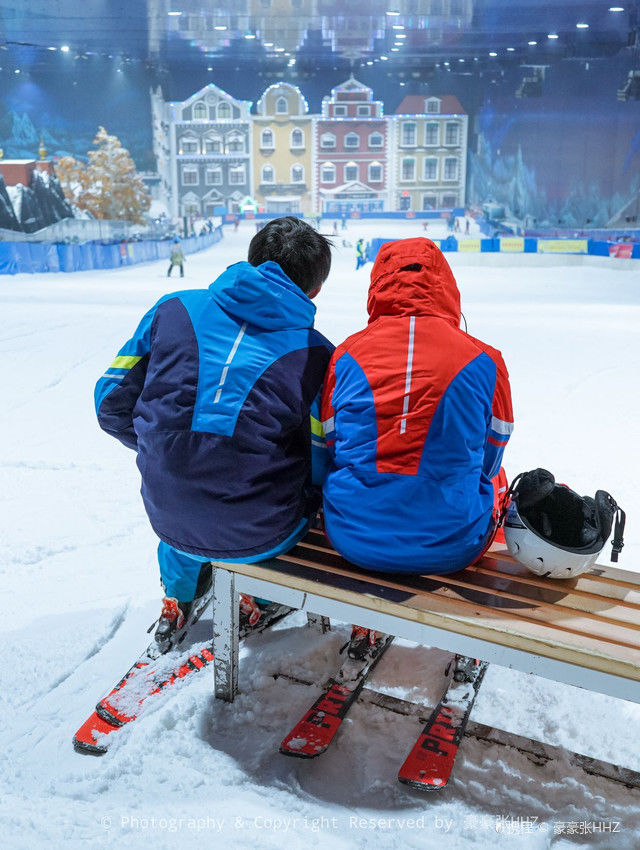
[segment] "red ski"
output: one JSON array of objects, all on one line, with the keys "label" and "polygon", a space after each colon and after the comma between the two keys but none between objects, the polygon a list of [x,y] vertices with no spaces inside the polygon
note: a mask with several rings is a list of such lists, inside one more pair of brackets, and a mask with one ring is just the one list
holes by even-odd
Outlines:
[{"label": "red ski", "polygon": [[445,787],[451,775],[457,753],[478,691],[488,665],[464,656],[455,656],[453,675],[440,701],[433,711],[416,743],[399,771],[398,778],[400,782],[421,790],[437,790]]},{"label": "red ski", "polygon": [[280,752],[286,755],[303,758],[313,758],[325,752],[335,736],[346,714],[358,697],[369,675],[393,640],[393,636],[387,635],[376,649],[365,661],[357,661],[346,659],[339,673],[324,692],[280,744]]},{"label": "red ski", "polygon": [[[176,652],[155,657],[153,642],[111,691],[98,702],[95,711],[74,735],[73,744],[76,751],[87,754],[102,755],[107,752],[109,744],[105,736],[110,734],[137,719],[147,698],[156,695],[183,678],[204,668],[214,660],[212,643],[207,643],[189,654],[183,653],[183,660],[176,663]],[[259,621],[252,627],[247,626],[241,630],[240,638],[262,631],[280,620],[291,612],[291,608],[273,603],[265,609]]]}]

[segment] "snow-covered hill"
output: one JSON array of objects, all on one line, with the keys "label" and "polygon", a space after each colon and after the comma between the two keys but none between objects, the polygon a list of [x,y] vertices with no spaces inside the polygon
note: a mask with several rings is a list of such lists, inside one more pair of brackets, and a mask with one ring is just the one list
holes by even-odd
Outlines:
[{"label": "snow-covered hill", "polygon": [[[239,699],[231,706],[213,701],[211,669],[184,682],[125,731],[103,759],[84,757],[73,752],[70,739],[99,696],[116,681],[147,641],[146,629],[158,614],[160,594],[153,536],[143,511],[134,456],[100,431],[93,416],[92,387],[147,308],[172,288],[206,286],[227,264],[244,257],[254,228],[248,222],[213,249],[187,258],[185,282],[167,281],[165,263],[104,272],[0,278],[0,349],[3,359],[0,519],[1,637],[3,656],[0,696],[0,835],[15,849],[195,847],[434,848],[637,848],[640,844],[640,804],[635,793],[560,763],[540,769],[517,753],[465,742],[451,787],[440,796],[422,797],[398,784],[394,776],[420,729],[417,721],[356,704],[330,752],[311,764],[278,755],[279,741],[319,692],[272,676],[282,670],[309,680],[330,674],[347,626],[339,624],[326,636],[311,634],[298,613],[264,636],[254,636],[242,650]],[[509,476],[541,464],[580,492],[608,489],[629,514],[621,568],[640,570],[639,401],[636,389],[640,358],[638,265],[603,258],[448,256],[460,285],[469,332],[501,349],[511,373],[517,427],[504,459]],[[492,666],[473,712],[477,720],[640,769],[637,735],[640,707]],[[318,300],[317,326],[336,343],[364,324],[369,267],[354,272],[357,237],[422,235],[421,223],[351,222],[345,236],[351,245],[337,247],[332,273]],[[373,684],[394,694],[433,703],[441,685],[446,652],[397,642],[378,666]],[[566,825],[596,821],[620,831],[569,835]],[[438,223],[429,226],[430,236],[445,235]]]}]

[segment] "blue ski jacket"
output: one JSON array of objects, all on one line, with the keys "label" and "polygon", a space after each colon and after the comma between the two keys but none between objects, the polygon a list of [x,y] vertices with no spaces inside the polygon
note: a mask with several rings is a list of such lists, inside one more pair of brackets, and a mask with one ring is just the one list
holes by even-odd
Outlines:
[{"label": "blue ski jacket", "polygon": [[328,461],[319,412],[322,383],[333,347],[313,326],[315,306],[273,261],[255,267],[244,261],[230,266],[208,289],[177,292],[163,297],[141,320],[140,325],[96,385],[95,404],[100,427],[137,452],[143,502],[154,530],[167,544],[191,554],[223,560],[260,560],[284,550],[301,538],[319,502],[319,494]]}]

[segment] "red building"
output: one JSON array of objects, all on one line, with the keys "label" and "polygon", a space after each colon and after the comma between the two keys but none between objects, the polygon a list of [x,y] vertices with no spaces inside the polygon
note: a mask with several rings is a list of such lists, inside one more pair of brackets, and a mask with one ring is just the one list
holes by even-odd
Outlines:
[{"label": "red building", "polygon": [[51,162],[42,160],[28,159],[0,159],[0,173],[3,177],[7,186],[14,186],[19,183],[25,186],[29,186],[31,181],[31,176],[35,170],[43,171],[53,175],[53,167]]},{"label": "red building", "polygon": [[383,102],[373,100],[373,90],[352,78],[333,89],[330,96],[323,98],[321,118],[316,122],[316,180],[319,209],[324,213],[349,213],[353,211],[380,211],[388,207],[387,174],[387,148],[388,122],[383,118]]}]

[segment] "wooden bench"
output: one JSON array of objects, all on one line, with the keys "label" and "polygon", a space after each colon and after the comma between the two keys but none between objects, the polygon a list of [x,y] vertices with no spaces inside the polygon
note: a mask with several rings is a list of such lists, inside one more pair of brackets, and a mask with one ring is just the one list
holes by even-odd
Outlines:
[{"label": "wooden bench", "polygon": [[238,593],[247,593],[319,615],[361,625],[429,646],[433,646],[611,696],[640,703],[640,575],[600,565],[574,580],[562,581],[537,577],[512,559],[503,544],[495,544],[478,564],[459,572],[442,575],[405,576],[367,572],[352,565],[335,552],[322,532],[313,529],[295,548],[277,558],[256,564],[213,563],[215,696],[232,702],[237,691],[238,657]]}]

